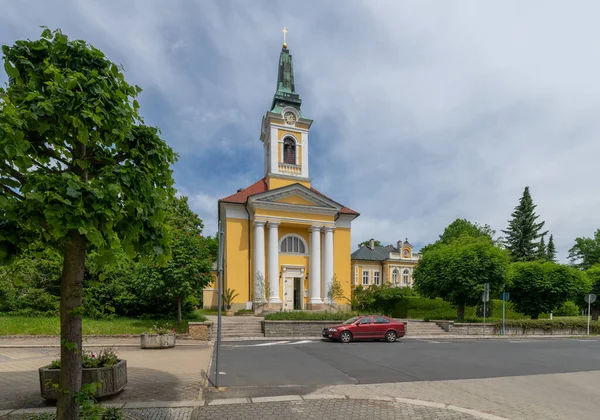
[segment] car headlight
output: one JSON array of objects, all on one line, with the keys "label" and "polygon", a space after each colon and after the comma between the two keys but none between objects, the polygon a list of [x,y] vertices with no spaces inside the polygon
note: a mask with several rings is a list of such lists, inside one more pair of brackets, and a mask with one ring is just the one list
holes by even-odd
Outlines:
[{"label": "car headlight", "polygon": [[328,331],[331,332],[336,332],[339,331],[335,328],[329,328]]}]

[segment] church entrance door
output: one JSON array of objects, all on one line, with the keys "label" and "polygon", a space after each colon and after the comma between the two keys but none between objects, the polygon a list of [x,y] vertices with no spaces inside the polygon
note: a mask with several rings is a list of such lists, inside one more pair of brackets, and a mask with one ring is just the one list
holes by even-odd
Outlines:
[{"label": "church entrance door", "polygon": [[294,279],[293,306],[294,310],[301,310],[303,301],[302,296],[302,279],[298,277],[295,277]]}]

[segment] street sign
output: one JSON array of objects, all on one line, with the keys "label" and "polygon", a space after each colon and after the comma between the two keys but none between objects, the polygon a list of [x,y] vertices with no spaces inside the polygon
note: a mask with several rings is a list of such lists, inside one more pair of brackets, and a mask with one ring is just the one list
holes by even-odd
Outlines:
[{"label": "street sign", "polygon": [[500,295],[500,300],[505,301],[511,300],[510,299],[510,297],[509,292],[502,292]]},{"label": "street sign", "polygon": [[590,303],[590,304],[595,302],[597,298],[598,297],[594,294],[589,294],[585,296],[584,299],[586,303]]},{"label": "street sign", "polygon": [[588,337],[591,334],[589,333],[590,327],[591,305],[593,303],[596,301],[596,295],[592,293],[586,295],[584,299],[588,304],[588,313],[587,332]]},{"label": "street sign", "polygon": [[485,283],[484,286],[484,290],[482,296],[482,301],[485,302],[489,302],[490,298],[489,297],[489,283]]}]

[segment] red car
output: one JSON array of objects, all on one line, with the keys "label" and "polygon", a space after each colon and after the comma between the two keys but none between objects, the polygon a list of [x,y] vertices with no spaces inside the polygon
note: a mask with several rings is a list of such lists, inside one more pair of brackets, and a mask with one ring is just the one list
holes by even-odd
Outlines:
[{"label": "red car", "polygon": [[323,337],[347,343],[353,340],[378,339],[384,339],[388,342],[395,342],[397,338],[404,336],[406,328],[404,322],[399,322],[387,317],[378,315],[367,315],[354,317],[340,324],[324,328],[322,333]]}]

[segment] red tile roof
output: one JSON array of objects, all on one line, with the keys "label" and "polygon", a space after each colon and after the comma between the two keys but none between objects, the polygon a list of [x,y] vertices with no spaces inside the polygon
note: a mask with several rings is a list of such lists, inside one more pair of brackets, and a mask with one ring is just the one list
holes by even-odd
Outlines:
[{"label": "red tile roof", "polygon": [[[219,201],[231,203],[235,203],[244,204],[248,198],[250,196],[268,191],[268,187],[266,182],[266,178],[262,178],[250,186],[244,189],[239,190],[237,193],[231,195],[220,200]],[[342,214],[359,215],[359,213],[349,208],[344,206],[340,211]],[[314,192],[324,197],[329,199],[329,198],[317,190],[311,187],[310,189]]]}]

